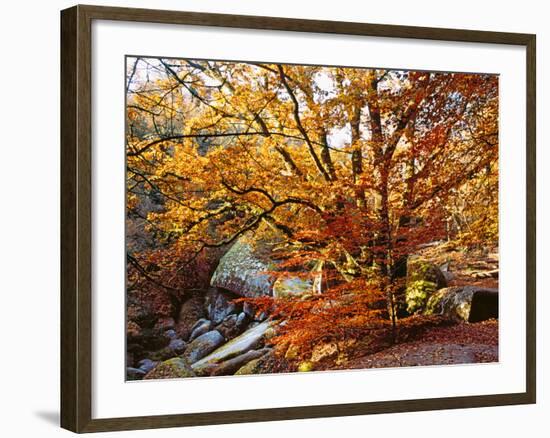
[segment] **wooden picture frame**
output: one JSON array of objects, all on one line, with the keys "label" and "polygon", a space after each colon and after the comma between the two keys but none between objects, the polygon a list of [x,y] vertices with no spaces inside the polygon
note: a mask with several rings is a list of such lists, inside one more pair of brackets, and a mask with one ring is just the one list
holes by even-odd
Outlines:
[{"label": "wooden picture frame", "polygon": [[[80,5],[61,11],[61,426],[75,432],[90,432],[265,421],[448,409],[536,403],[536,346],[535,225],[536,210],[535,195],[536,80],[535,75],[536,35],[479,31],[279,18],[89,6]],[[106,20],[270,30],[445,41],[483,43],[524,46],[526,50],[526,155],[527,167],[526,220],[527,225],[526,248],[526,391],[521,393],[437,398],[297,407],[118,418],[92,419],[92,249],[92,157],[91,152],[92,130],[91,118],[92,98],[91,82],[92,60],[92,42],[91,25],[93,20]]]}]

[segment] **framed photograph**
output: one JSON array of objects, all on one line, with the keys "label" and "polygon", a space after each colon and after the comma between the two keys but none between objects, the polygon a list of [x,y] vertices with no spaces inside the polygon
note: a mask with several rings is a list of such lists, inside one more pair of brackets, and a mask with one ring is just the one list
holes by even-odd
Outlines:
[{"label": "framed photograph", "polygon": [[76,6],[61,12],[61,426],[77,433],[535,403],[535,35],[494,32],[88,6]]}]

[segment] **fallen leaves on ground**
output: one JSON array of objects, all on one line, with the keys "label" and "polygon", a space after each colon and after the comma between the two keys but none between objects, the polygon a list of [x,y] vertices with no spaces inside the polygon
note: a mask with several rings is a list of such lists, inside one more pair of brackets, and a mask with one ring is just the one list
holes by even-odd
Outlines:
[{"label": "fallen leaves on ground", "polygon": [[432,326],[417,332],[417,337],[410,341],[399,343],[375,353],[356,358],[345,364],[342,368],[351,369],[415,366],[422,366],[452,364],[477,363],[498,362],[498,320],[490,320],[478,323],[464,323],[447,326],[442,325]]}]

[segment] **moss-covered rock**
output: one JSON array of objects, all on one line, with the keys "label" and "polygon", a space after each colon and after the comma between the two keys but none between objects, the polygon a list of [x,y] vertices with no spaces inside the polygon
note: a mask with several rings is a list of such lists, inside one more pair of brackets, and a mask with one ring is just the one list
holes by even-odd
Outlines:
[{"label": "moss-covered rock", "polygon": [[270,349],[264,348],[265,349],[247,351],[247,352],[228,360],[221,363],[211,372],[211,375],[232,375],[236,373],[241,367],[253,360],[259,359],[261,357],[270,352]]},{"label": "moss-covered rock", "polygon": [[411,314],[423,311],[430,297],[438,290],[447,286],[445,277],[440,269],[435,265],[418,257],[409,257],[407,265],[407,276],[405,296],[407,311]]},{"label": "moss-covered rock", "polygon": [[461,286],[459,287],[451,287],[442,289],[433,294],[428,301],[424,313],[427,315],[440,315],[452,320],[472,322],[482,321],[491,318],[498,318],[498,290],[473,286]]},{"label": "moss-covered rock", "polygon": [[261,357],[252,360],[247,363],[236,371],[234,375],[244,375],[261,374],[262,368],[262,359]]},{"label": "moss-covered rock", "polygon": [[159,350],[152,352],[148,354],[149,358],[154,361],[162,361],[179,355],[184,352],[186,347],[186,343],[182,340],[178,338],[175,338],[170,341],[169,345]]},{"label": "moss-covered rock", "polygon": [[182,378],[190,377],[194,377],[195,374],[187,362],[183,358],[179,357],[176,357],[160,363],[148,373],[143,378],[148,380],[153,379]]},{"label": "moss-covered rock", "polygon": [[171,348],[165,347],[165,348],[152,352],[148,353],[149,358],[154,361],[163,361],[172,357],[176,356],[176,355]]}]

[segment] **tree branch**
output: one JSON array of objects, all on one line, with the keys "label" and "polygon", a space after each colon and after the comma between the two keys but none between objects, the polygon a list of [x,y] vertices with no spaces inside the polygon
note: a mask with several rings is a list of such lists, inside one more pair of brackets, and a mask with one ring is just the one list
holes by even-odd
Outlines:
[{"label": "tree branch", "polygon": [[305,129],[302,124],[299,113],[299,104],[297,99],[288,83],[282,65],[277,65],[279,72],[281,80],[294,105],[293,112],[294,118],[298,129],[304,138],[309,150],[309,152],[317,168],[326,181],[330,181],[330,176],[327,172],[316,153],[313,145]]}]

